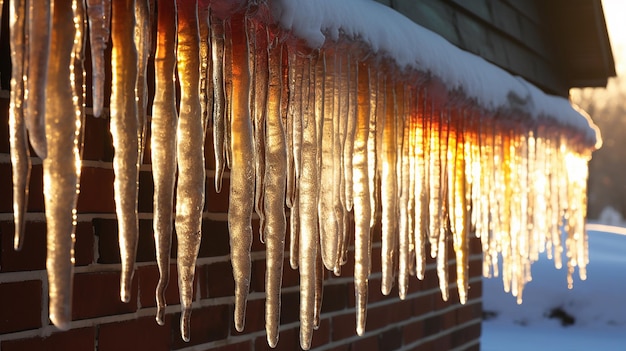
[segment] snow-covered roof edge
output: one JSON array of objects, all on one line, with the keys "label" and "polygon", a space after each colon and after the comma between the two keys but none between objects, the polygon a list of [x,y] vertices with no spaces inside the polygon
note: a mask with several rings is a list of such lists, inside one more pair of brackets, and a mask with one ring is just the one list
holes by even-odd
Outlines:
[{"label": "snow-covered roof edge", "polygon": [[[409,68],[428,73],[440,79],[450,91],[458,90],[487,110],[494,111],[511,108],[521,109],[536,119],[552,119],[563,125],[574,127],[584,133],[586,138],[598,147],[602,144],[599,130],[585,112],[575,107],[565,98],[546,94],[537,87],[520,77],[516,77],[481,57],[458,48],[437,34],[415,23],[403,15],[388,7],[371,0],[271,0],[272,16],[282,28],[305,40],[311,48],[320,48],[327,39],[336,40],[342,35],[351,38],[356,38],[370,47],[373,52],[382,54],[394,60],[400,68]],[[511,97],[515,97],[515,102],[511,102]]]}]

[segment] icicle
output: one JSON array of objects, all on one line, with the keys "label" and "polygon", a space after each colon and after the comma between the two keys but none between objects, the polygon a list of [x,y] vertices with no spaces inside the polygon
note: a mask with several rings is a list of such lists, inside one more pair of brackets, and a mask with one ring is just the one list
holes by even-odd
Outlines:
[{"label": "icicle", "polygon": [[437,272],[442,298],[445,302],[449,299],[448,278],[448,270],[447,266],[449,254],[447,249],[448,241],[448,235],[450,230],[448,189],[448,170],[449,164],[448,160],[449,156],[448,151],[450,131],[450,115],[448,109],[444,112],[441,112],[438,154],[435,158],[439,157],[438,167],[435,171],[437,179],[439,192],[437,199],[437,213],[431,213],[431,219],[434,217],[438,226],[436,228],[438,236],[436,243]]},{"label": "icicle", "polygon": [[120,296],[122,301],[129,302],[131,285],[134,272],[136,251],[138,238],[137,200],[138,186],[138,142],[137,135],[138,127],[135,85],[137,78],[137,53],[133,37],[134,31],[134,1],[119,2],[114,1],[112,11],[111,37],[113,46],[112,53],[112,72],[111,119],[111,131],[115,153],[113,166],[116,177],[114,183],[116,210],[118,221],[119,241],[122,266],[122,272],[120,286]]},{"label": "icicle", "polygon": [[400,299],[404,300],[408,291],[408,284],[410,271],[409,264],[410,255],[409,222],[410,215],[409,210],[410,179],[409,174],[411,171],[410,167],[409,146],[409,134],[410,128],[406,108],[406,100],[411,99],[405,87],[400,83],[396,88],[397,94],[397,105],[399,110],[395,118],[396,122],[398,146],[398,156],[397,167],[399,194],[398,213],[399,217],[398,230],[398,259],[399,263],[398,274],[398,291]]},{"label": "icicle", "polygon": [[[233,71],[236,67],[236,63],[238,62],[238,58],[234,58],[233,47],[232,19],[224,20],[224,34],[223,69],[223,78],[224,94],[225,98],[224,103],[224,150],[226,166],[231,169],[232,165],[232,145],[231,141],[232,135],[232,114],[233,116],[234,95],[240,93],[234,91],[233,80]],[[234,30],[239,30],[238,28]]]},{"label": "icicle", "polygon": [[382,215],[382,246],[381,250],[382,262],[382,271],[381,292],[385,295],[389,294],[393,285],[395,265],[394,262],[396,253],[397,235],[397,216],[398,212],[397,201],[398,188],[397,179],[397,130],[395,116],[396,101],[394,91],[394,84],[388,81],[385,85],[385,119],[382,144],[381,152],[382,156],[381,173],[381,193]]},{"label": "icicle", "polygon": [[225,165],[224,154],[225,156],[225,102],[225,89],[224,72],[225,58],[224,54],[225,42],[225,32],[224,23],[218,18],[211,16],[211,50],[213,86],[213,137],[215,164],[215,188],[217,192],[221,191],[223,174]]},{"label": "icicle", "polygon": [[147,78],[147,70],[148,58],[150,54],[152,41],[150,27],[150,11],[155,9],[150,9],[148,0],[135,0],[135,18],[134,39],[137,50],[137,78],[135,88],[137,99],[137,113],[138,153],[138,164],[141,165],[143,161],[143,156],[145,145],[145,141],[147,126],[148,83]]},{"label": "icicle", "polygon": [[[267,247],[266,252],[266,292],[265,325],[268,343],[272,348],[277,345],[280,320],[280,298],[284,253],[284,244],[286,229],[286,220],[284,207],[285,201],[285,191],[287,171],[287,159],[285,133],[280,113],[281,73],[280,69],[271,69],[280,66],[282,50],[282,46],[270,48],[269,61],[265,60],[269,65],[265,70],[269,72],[267,108],[267,117],[265,121],[265,158],[264,207],[268,215],[264,235]],[[260,65],[258,69],[263,69]],[[260,86],[256,88],[266,88]]]},{"label": "icicle", "polygon": [[93,113],[95,117],[101,117],[104,99],[105,67],[105,51],[109,36],[110,29],[111,5],[111,0],[87,0],[87,15],[89,22],[89,30],[92,64],[92,89]]},{"label": "icicle", "polygon": [[155,61],[155,95],[152,109],[151,134],[151,148],[152,172],[154,184],[154,222],[153,220],[157,262],[160,274],[160,278],[156,288],[157,312],[156,319],[160,326],[164,324],[166,302],[165,297],[165,290],[169,282],[171,241],[173,226],[173,210],[174,188],[176,172],[176,140],[177,126],[175,77],[176,57],[176,43],[177,21],[171,14],[176,13],[176,2],[172,0],[158,0],[158,31]]},{"label": "icicle", "polygon": [[450,172],[451,179],[449,193],[451,205],[450,212],[453,217],[451,220],[456,260],[457,289],[459,294],[459,299],[462,304],[466,303],[469,286],[469,275],[468,271],[469,265],[469,218],[468,197],[466,175],[465,143],[463,139],[465,134],[465,130],[463,126],[464,119],[457,124],[454,143],[455,147],[453,161],[453,171]]},{"label": "icicle", "polygon": [[235,328],[239,331],[243,331],[245,316],[245,308],[249,289],[251,268],[250,251],[252,240],[251,215],[254,203],[254,156],[254,148],[248,98],[248,91],[250,84],[247,51],[246,32],[240,18],[233,18],[232,34],[232,57],[233,63],[232,78],[233,92],[231,130],[234,137],[230,139],[232,151],[232,166],[230,178],[230,198],[228,215],[230,235],[231,257],[235,282]]},{"label": "icicle", "polygon": [[417,125],[415,129],[415,143],[412,149],[415,149],[415,155],[416,159],[413,171],[416,178],[415,183],[415,226],[414,233],[416,268],[415,267],[417,279],[423,280],[426,268],[426,250],[428,215],[428,202],[427,182],[428,166],[426,161],[427,131],[427,125],[426,115],[424,109],[426,102],[426,91],[424,90],[418,94],[418,108]]},{"label": "icicle", "polygon": [[[321,256],[325,267],[330,270],[333,270],[337,261],[337,238],[338,226],[335,209],[335,200],[333,191],[334,183],[339,180],[334,178],[333,167],[334,158],[333,156],[335,132],[333,128],[334,98],[335,70],[334,59],[323,56],[322,61],[324,66],[323,119],[323,125],[321,147],[321,168],[320,179],[325,180],[320,187],[319,211],[318,215],[320,232]],[[329,179],[331,184],[327,183]]]},{"label": "icicle", "polygon": [[316,330],[319,328],[321,321],[321,312],[323,296],[323,284],[325,277],[325,272],[323,263],[321,259],[321,249],[318,242],[317,254],[315,261],[316,266],[315,269],[315,280],[314,291],[315,289],[313,324],[313,329]]},{"label": "icicle", "polygon": [[177,134],[177,159],[179,172],[176,193],[176,213],[175,224],[178,243],[178,250],[177,259],[179,288],[182,312],[180,324],[182,339],[189,342],[190,330],[191,305],[193,298],[193,284],[197,257],[201,239],[202,213],[204,202],[205,176],[203,119],[201,113],[199,90],[200,79],[199,30],[197,11],[197,1],[177,0],[178,15],[177,48],[177,65],[179,77],[181,95]]},{"label": "icicle", "polygon": [[[316,120],[317,114],[307,113],[303,122],[302,171],[299,183],[299,196],[300,220],[298,265],[300,274],[300,344],[303,349],[309,349],[314,325],[315,307],[315,294],[316,268],[319,253],[318,212],[318,196],[320,195],[318,154],[322,146],[319,142],[317,129],[319,125]],[[316,66],[315,79],[315,107],[317,111],[323,101],[324,73],[324,61],[321,57]]]},{"label": "icicle", "polygon": [[377,141],[379,128],[379,124],[381,119],[377,117],[377,109],[381,107],[377,105],[378,94],[379,90],[378,85],[378,75],[377,71],[370,68],[369,83],[369,115],[368,128],[367,151],[368,177],[370,209],[370,228],[372,228],[376,222],[377,200],[377,164],[378,157],[377,150]]},{"label": "icicle", "polygon": [[[264,235],[265,216],[264,201],[265,191],[264,180],[266,172],[266,159],[265,155],[266,149],[266,114],[268,79],[268,70],[267,31],[259,29],[253,20],[247,20],[248,29],[249,61],[251,73],[250,105],[254,126],[255,162],[255,211],[259,218],[259,231],[261,238],[261,242],[265,242]],[[277,118],[280,118],[279,110],[276,110]],[[280,122],[282,126],[282,120]]]},{"label": "icicle", "polygon": [[203,128],[205,132],[209,121],[213,114],[213,86],[211,77],[212,75],[212,61],[210,55],[211,48],[210,45],[211,41],[210,18],[210,2],[207,0],[199,0],[197,9],[200,38],[200,96],[201,112],[203,124]]},{"label": "icicle", "polygon": [[[70,2],[55,1],[52,22],[50,60],[46,90],[46,139],[48,143],[48,157],[43,161],[44,179],[44,192],[49,195],[45,197],[47,229],[47,255],[46,266],[48,274],[50,300],[49,305],[50,320],[59,328],[65,330],[70,327],[72,293],[74,232],[76,220],[76,203],[79,189],[80,159],[78,147],[82,118],[82,109],[79,105],[78,88],[72,74],[72,66],[75,62],[75,53],[80,50],[76,45],[82,45],[82,41],[78,40],[82,34],[78,32],[74,22],[79,23],[82,18],[77,18],[72,5],[78,11],[78,5]],[[67,106],[72,106],[73,115],[67,113]]]},{"label": "icicle", "polygon": [[308,95],[305,95],[304,88],[306,82],[303,82],[304,70],[308,67],[304,64],[305,59],[297,57],[297,54],[294,53],[293,58],[290,54],[290,66],[294,65],[295,77],[291,78],[295,80],[295,90],[290,91],[289,113],[292,114],[290,127],[292,131],[292,146],[293,150],[291,152],[293,160],[292,173],[289,177],[293,177],[292,186],[291,202],[293,203],[298,190],[298,182],[301,171],[302,146],[303,140],[302,130],[304,107],[304,98]]},{"label": "icicle", "polygon": [[47,154],[45,131],[45,91],[50,43],[51,17],[51,5],[50,0],[46,0],[35,4],[28,0],[28,13],[26,17],[28,21],[28,27],[23,29],[27,32],[28,41],[24,59],[24,76],[29,77],[24,83],[24,117],[31,146],[35,152],[40,158],[45,159]]},{"label": "icicle", "polygon": [[293,49],[290,51],[288,46],[284,49],[288,52],[287,63],[285,68],[288,72],[287,79],[288,84],[284,87],[288,89],[285,97],[283,97],[288,103],[286,107],[286,120],[284,121],[286,128],[287,162],[287,178],[286,203],[287,207],[291,208],[295,199],[296,188],[295,185],[296,180],[294,162],[294,157],[293,153],[294,149],[294,131],[293,124],[297,114],[295,110],[297,70],[296,63],[296,55]]},{"label": "icicle", "polygon": [[338,71],[334,94],[335,102],[335,115],[333,118],[334,137],[333,168],[333,174],[337,182],[333,182],[333,190],[335,201],[334,210],[336,214],[338,231],[337,236],[337,260],[334,267],[334,274],[339,277],[341,267],[345,262],[345,256],[347,252],[348,231],[347,228],[348,214],[346,208],[346,184],[345,165],[346,165],[344,148],[346,141],[348,121],[349,79],[349,67],[347,55],[340,54],[338,57]]},{"label": "icicle", "polygon": [[362,335],[365,331],[367,296],[368,298],[368,279],[370,272],[371,246],[370,232],[371,212],[370,194],[373,190],[369,183],[369,155],[368,151],[370,128],[370,74],[369,65],[362,63],[354,68],[358,71],[357,78],[357,109],[354,139],[354,150],[352,154],[352,163],[354,171],[352,184],[353,188],[355,227],[355,254],[354,281],[356,301],[356,330],[358,335]]},{"label": "icicle", "polygon": [[12,71],[10,96],[9,121],[13,188],[13,206],[15,233],[14,238],[14,247],[17,251],[22,248],[25,226],[25,216],[27,209],[28,194],[31,165],[23,106],[24,100],[24,76],[26,53],[25,37],[26,25],[25,21],[26,13],[26,1],[10,0],[9,4],[10,42]]},{"label": "icicle", "polygon": [[348,95],[347,126],[346,137],[344,147],[344,165],[345,187],[345,206],[347,211],[351,211],[353,207],[353,158],[357,118],[358,92],[358,62],[355,57],[349,56],[348,59],[349,70]]}]

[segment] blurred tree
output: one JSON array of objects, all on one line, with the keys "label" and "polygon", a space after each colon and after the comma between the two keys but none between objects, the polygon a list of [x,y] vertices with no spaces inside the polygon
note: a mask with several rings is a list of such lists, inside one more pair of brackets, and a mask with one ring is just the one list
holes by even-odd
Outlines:
[{"label": "blurred tree", "polygon": [[626,120],[626,79],[619,77],[610,79],[607,88],[595,88],[571,89],[570,94],[571,100],[589,113],[601,131],[603,142],[602,148],[594,153],[589,166],[590,172],[588,184],[589,195],[588,208],[588,218],[597,219],[602,210],[609,205],[626,217]]}]

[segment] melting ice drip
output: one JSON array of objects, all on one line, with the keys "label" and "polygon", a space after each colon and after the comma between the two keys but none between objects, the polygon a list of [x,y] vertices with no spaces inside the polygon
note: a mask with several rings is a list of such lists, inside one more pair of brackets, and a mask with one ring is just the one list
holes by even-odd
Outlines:
[{"label": "melting ice drip", "polygon": [[[177,237],[182,339],[189,340],[193,279],[200,240],[205,176],[203,144],[205,132],[212,131],[216,165],[215,188],[219,192],[225,167],[230,168],[230,200],[228,216],[235,289],[235,327],[242,331],[250,279],[253,210],[259,216],[261,239],[266,245],[266,330],[269,346],[277,344],[285,236],[290,235],[289,262],[300,274],[300,346],[309,349],[313,330],[319,325],[324,268],[340,274],[350,246],[354,245],[357,334],[364,333],[372,245],[370,230],[379,220],[382,224],[382,293],[389,294],[397,275],[400,299],[406,296],[410,274],[424,279],[426,256],[436,257],[442,299],[448,300],[448,243],[453,242],[459,300],[464,304],[468,293],[468,242],[471,235],[480,236],[484,252],[484,275],[502,275],[505,289],[521,299],[523,286],[530,278],[530,264],[546,249],[560,268],[562,250],[566,247],[569,286],[576,265],[583,280],[588,259],[585,230],[587,162],[594,147],[586,132],[548,116],[537,121],[514,109],[487,110],[459,91],[450,92],[438,78],[418,69],[400,69],[391,59],[373,55],[367,44],[344,36],[314,50],[273,22],[267,4],[160,0],[113,1],[102,0],[45,1],[35,2],[10,0],[11,63],[10,134],[14,190],[15,248],[19,250],[23,237],[30,165],[28,142],[43,161],[48,243],[47,263],[51,321],[62,330],[70,327],[74,231],[81,164],[82,130],[85,111],[83,59],[88,18],[92,64],[94,116],[102,114],[104,97],[104,49],[112,45],[111,131],[114,145],[115,196],[122,267],[120,299],[129,301],[138,236],[137,203],[138,170],[146,141],[147,87],[147,59],[154,47],[155,89],[150,137],[154,190],[154,230],[160,278],[157,288],[157,322],[163,324],[173,222]],[[561,241],[561,227],[568,235],[564,245]],[[354,224],[354,243],[349,235]],[[181,100],[176,99],[177,82]]]}]

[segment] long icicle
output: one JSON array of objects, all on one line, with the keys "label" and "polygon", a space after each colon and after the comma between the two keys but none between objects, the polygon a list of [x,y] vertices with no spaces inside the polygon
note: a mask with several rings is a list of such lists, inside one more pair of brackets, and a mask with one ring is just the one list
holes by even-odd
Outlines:
[{"label": "long icicle", "polygon": [[368,279],[370,272],[371,242],[370,235],[370,223],[371,211],[370,192],[374,190],[369,188],[369,174],[368,153],[370,113],[370,75],[369,66],[365,63],[359,63],[357,77],[358,77],[357,92],[358,99],[356,120],[355,127],[354,150],[352,154],[353,176],[352,188],[355,223],[355,256],[354,279],[356,302],[356,330],[358,335],[362,335],[365,330],[367,300],[368,296]]},{"label": "long icicle", "polygon": [[197,1],[177,0],[178,20],[177,66],[179,76],[181,96],[177,135],[177,145],[178,181],[176,191],[176,212],[175,225],[178,242],[177,264],[179,289],[182,313],[180,323],[182,339],[189,342],[190,334],[190,321],[193,297],[193,286],[196,262],[202,235],[202,213],[204,205],[205,173],[204,150],[204,132],[199,95],[200,81],[199,27],[197,13]]},{"label": "long icicle", "polygon": [[87,0],[87,14],[89,22],[89,30],[92,66],[92,89],[93,113],[95,117],[100,117],[102,113],[104,98],[105,70],[105,52],[110,32],[111,0]]},{"label": "long icicle", "polygon": [[155,95],[152,109],[151,136],[151,150],[152,170],[154,185],[154,219],[153,224],[156,249],[156,255],[160,276],[156,289],[157,310],[156,321],[162,326],[165,322],[165,290],[169,282],[170,270],[170,257],[173,226],[173,212],[174,188],[176,173],[176,140],[177,124],[175,74],[176,62],[176,43],[177,21],[171,14],[176,12],[176,0],[158,0],[158,31],[155,61]]},{"label": "long icicle", "polygon": [[252,130],[252,122],[250,116],[248,94],[250,82],[249,75],[246,32],[242,17],[232,17],[232,84],[233,85],[231,131],[234,137],[230,138],[232,154],[232,164],[230,180],[230,195],[228,216],[231,248],[231,259],[235,284],[235,327],[237,331],[242,331],[244,327],[246,304],[249,291],[251,268],[250,250],[252,241],[251,216],[254,204],[254,156],[254,148]]},{"label": "long icicle", "polygon": [[134,274],[135,260],[138,238],[137,198],[138,194],[138,139],[137,103],[135,91],[135,85],[137,77],[137,53],[133,37],[134,31],[134,0],[113,1],[112,14],[112,72],[111,119],[111,131],[115,153],[113,168],[116,175],[114,183],[116,210],[118,221],[119,240],[122,269],[120,288],[120,297],[122,301],[129,302],[132,279]]},{"label": "long icicle", "polygon": [[[73,273],[73,257],[74,233],[76,217],[76,207],[80,170],[80,160],[78,146],[80,129],[81,109],[78,103],[77,91],[73,91],[75,82],[71,77],[71,65],[75,63],[73,59],[77,35],[71,1],[55,1],[52,22],[51,51],[46,90],[46,138],[48,142],[48,157],[43,161],[44,179],[44,192],[49,195],[45,197],[47,229],[47,254],[46,267],[48,274],[50,300],[49,305],[50,320],[60,329],[66,330],[70,327]],[[67,106],[72,106],[73,114],[67,113]]]},{"label": "long icicle", "polygon": [[25,21],[26,9],[26,1],[20,0],[12,0],[9,2],[10,44],[12,70],[9,112],[9,128],[11,151],[13,190],[13,208],[15,232],[14,237],[14,248],[19,250],[22,246],[25,227],[25,217],[27,208],[31,163],[23,108],[24,88],[24,82],[23,78],[25,66],[26,53],[25,38],[26,25]]},{"label": "long icicle", "polygon": [[45,134],[45,87],[47,75],[48,60],[50,47],[51,13],[51,4],[50,0],[45,0],[36,4],[32,1],[28,1],[28,28],[24,28],[28,33],[27,57],[24,58],[27,64],[24,68],[24,74],[29,78],[25,81],[24,94],[24,116],[31,146],[35,152],[40,158],[45,159],[47,154],[47,150]]},{"label": "long icicle", "polygon": [[382,261],[382,269],[381,292],[385,295],[389,294],[393,285],[395,258],[396,253],[395,250],[397,240],[397,225],[396,221],[398,212],[397,209],[398,187],[396,174],[397,170],[396,129],[395,112],[395,99],[393,82],[387,81],[385,88],[386,109],[381,154],[382,152],[381,193],[382,215],[382,247],[381,251]]},{"label": "long icicle", "polygon": [[213,137],[215,164],[215,186],[216,192],[220,192],[222,187],[222,178],[225,166],[225,148],[224,144],[225,140],[225,106],[224,65],[224,58],[225,33],[223,21],[213,16],[210,17],[211,39],[211,62],[213,85]]},{"label": "long icicle", "polygon": [[143,161],[143,157],[147,127],[147,118],[148,90],[147,72],[148,60],[150,54],[152,41],[150,27],[150,12],[154,10],[150,8],[149,0],[136,0],[135,13],[136,20],[134,32],[134,38],[138,56],[137,65],[137,78],[135,88],[137,99],[137,119],[138,123],[137,127],[138,139],[138,164],[141,165]]},{"label": "long icicle", "polygon": [[[264,207],[268,214],[264,235],[267,247],[266,252],[266,290],[265,325],[268,345],[273,348],[277,345],[280,320],[280,300],[284,253],[284,245],[286,230],[286,219],[284,211],[286,178],[287,173],[286,166],[287,161],[285,133],[280,112],[281,76],[280,70],[265,68],[270,72],[269,77],[267,107],[267,118],[265,122],[265,158]],[[279,67],[281,62],[282,46],[270,48],[268,68]]]}]

